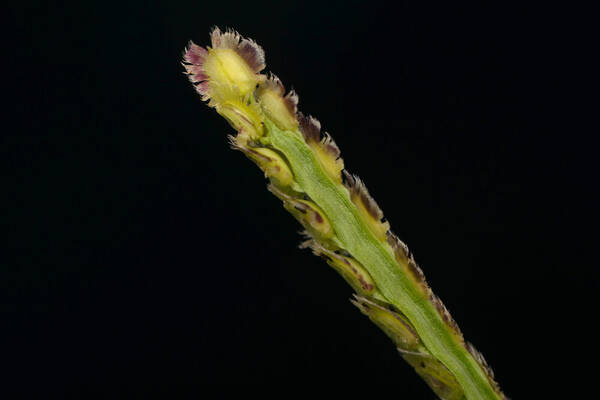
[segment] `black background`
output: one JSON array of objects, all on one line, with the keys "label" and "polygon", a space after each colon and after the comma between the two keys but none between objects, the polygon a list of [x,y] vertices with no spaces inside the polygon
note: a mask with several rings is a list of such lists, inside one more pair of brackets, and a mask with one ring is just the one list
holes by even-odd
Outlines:
[{"label": "black background", "polygon": [[85,386],[101,387],[125,382],[141,393],[168,386],[169,393],[200,395],[199,383],[284,383],[289,388],[325,383],[353,387],[393,384],[403,399],[428,399],[434,396],[398,356],[390,341],[350,304],[351,289],[319,259],[298,248],[300,227],[268,191],[259,169],[227,145],[228,124],[201,101],[182,73],[181,52],[189,39],[206,46],[211,26],[231,27],[259,42],[266,51],[268,68],[299,93],[301,111],[317,116],[339,145],[348,170],[362,177],[396,232],[410,247],[436,293],[442,298],[467,337],[486,356],[506,394],[515,398],[538,398],[532,394],[564,383],[565,356],[589,356],[583,337],[594,332],[583,318],[599,289],[593,253],[597,235],[594,222],[597,187],[596,151],[591,138],[598,131],[582,121],[596,110],[584,98],[589,90],[586,59],[593,50],[584,44],[590,32],[584,12],[531,3],[429,2],[191,2],[157,5],[128,2],[31,5],[5,11],[15,26],[17,42],[4,61],[13,72],[4,76],[7,122],[1,147],[6,164],[4,226],[9,233],[3,307],[9,380],[27,388],[76,391]]}]

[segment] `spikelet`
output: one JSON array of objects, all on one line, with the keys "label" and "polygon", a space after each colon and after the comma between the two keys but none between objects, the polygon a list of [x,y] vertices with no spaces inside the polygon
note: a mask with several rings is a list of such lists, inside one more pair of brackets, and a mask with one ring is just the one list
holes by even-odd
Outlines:
[{"label": "spikelet", "polygon": [[215,104],[216,111],[228,121],[231,126],[239,132],[244,132],[244,136],[255,140],[263,134],[263,127],[261,119],[261,110],[253,103],[247,103],[232,96],[226,100]]},{"label": "spikelet", "polygon": [[279,78],[270,73],[270,77],[259,86],[256,92],[256,97],[264,113],[268,117],[282,130],[293,130],[298,127],[297,108],[299,98],[295,92],[291,91],[285,96],[285,89]]},{"label": "spikelet", "polygon": [[286,193],[274,185],[269,185],[268,189],[279,198],[283,201],[285,208],[309,231],[312,236],[324,240],[330,239],[334,236],[334,231],[329,220],[323,211],[313,202],[309,200],[299,199]]},{"label": "spikelet", "polygon": [[217,27],[211,33],[212,46],[205,49],[190,41],[185,51],[182,63],[190,80],[204,101],[210,100],[209,105],[214,106],[227,100],[243,98],[253,93],[255,87],[266,79],[264,75],[258,74],[265,66],[264,50],[251,39],[242,39],[238,33],[231,30],[222,33]]},{"label": "spikelet", "polygon": [[465,400],[466,397],[464,391],[452,373],[441,363],[433,357],[425,357],[420,355],[404,352],[398,349],[404,359],[414,368],[417,373],[437,395],[441,400]]},{"label": "spikelet", "polygon": [[247,141],[246,137],[243,133],[236,136],[237,137],[230,136],[229,139],[232,148],[242,151],[249,158],[255,162],[263,171],[265,175],[280,187],[295,187],[294,177],[288,165],[282,157],[274,151],[270,149],[262,147],[254,147],[247,145]]},{"label": "spikelet", "polygon": [[371,231],[380,241],[387,241],[387,233],[390,227],[389,223],[387,221],[383,222],[383,213],[373,198],[369,194],[367,189],[363,182],[357,177],[350,174],[344,170],[344,175],[345,179],[344,184],[349,191],[351,200],[356,206],[360,214],[364,221],[369,227]]},{"label": "spikelet", "polygon": [[310,248],[314,254],[325,259],[327,263],[335,269],[355,291],[363,295],[372,296],[378,298],[383,298],[377,290],[373,281],[370,275],[359,262],[352,258],[326,248],[312,238],[301,243],[300,248]]},{"label": "spikelet", "polygon": [[399,239],[394,233],[388,230],[386,236],[387,243],[391,247],[397,262],[400,267],[404,272],[415,284],[415,286],[420,288],[421,293],[425,296],[429,297],[431,290],[427,283],[423,272],[414,259],[413,255],[408,248],[406,244]]},{"label": "spikelet", "polygon": [[397,312],[393,311],[391,305],[387,304],[385,306],[363,296],[355,295],[351,302],[360,309],[363,314],[367,316],[387,334],[401,351],[415,353],[420,353],[420,341],[416,332],[406,317]]},{"label": "spikelet", "polygon": [[211,37],[212,49],[229,49],[233,50],[246,61],[248,67],[256,73],[260,72],[266,67],[264,50],[254,40],[247,38],[242,38],[240,34],[233,30],[228,30],[225,32],[221,32],[219,28],[215,27],[210,35]]},{"label": "spikelet", "polygon": [[340,150],[328,133],[321,134],[321,124],[317,119],[311,116],[306,116],[300,112],[298,113],[299,127],[300,131],[304,137],[306,142],[313,150],[315,155],[319,161],[323,168],[334,182],[341,183],[342,181],[341,173],[344,167],[344,163],[340,155]]}]

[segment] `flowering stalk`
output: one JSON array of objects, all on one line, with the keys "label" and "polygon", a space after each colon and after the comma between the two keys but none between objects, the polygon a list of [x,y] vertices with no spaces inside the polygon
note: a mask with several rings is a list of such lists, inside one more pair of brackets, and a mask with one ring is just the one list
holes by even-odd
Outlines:
[{"label": "flowering stalk", "polygon": [[439,298],[433,294],[407,246],[392,233],[388,222],[384,222],[383,214],[360,179],[346,172],[340,151],[329,134],[321,132],[320,123],[314,118],[297,112],[298,97],[293,91],[286,94],[283,84],[273,75],[267,76],[260,73],[265,67],[264,51],[254,41],[242,38],[234,31],[221,32],[217,27],[211,34],[211,47],[203,48],[191,42],[184,52],[183,65],[190,80],[201,97],[231,124],[238,134],[229,137],[232,148],[241,151],[259,166],[269,180],[269,190],[283,201],[284,207],[303,225],[307,239],[300,245],[323,258],[357,291],[352,302],[390,337],[400,353],[441,399],[500,399],[504,397],[482,355],[469,343],[465,341],[460,330]]}]

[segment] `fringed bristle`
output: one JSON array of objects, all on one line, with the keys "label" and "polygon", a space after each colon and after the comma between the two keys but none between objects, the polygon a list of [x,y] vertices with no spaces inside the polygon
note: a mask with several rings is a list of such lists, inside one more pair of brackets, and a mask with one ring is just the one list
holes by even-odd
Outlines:
[{"label": "fringed bristle", "polygon": [[356,176],[351,175],[345,170],[343,170],[345,179],[343,183],[349,192],[350,198],[357,208],[363,217],[363,221],[369,226],[371,231],[378,239],[383,241],[387,240],[387,233],[390,227],[388,222],[383,220],[383,213],[373,198],[369,194],[363,182]]},{"label": "fringed bristle", "polygon": [[264,51],[261,46],[251,39],[243,38],[240,34],[233,30],[229,29],[227,31],[223,32],[216,26],[210,34],[211,38],[212,48],[226,48],[234,50],[245,60],[248,65],[254,72],[258,73],[266,67]]},{"label": "fringed bristle", "polygon": [[184,62],[194,65],[201,65],[203,64],[208,53],[206,49],[200,46],[196,45],[193,41],[189,41],[188,46],[184,53]]},{"label": "fringed bristle", "polygon": [[481,352],[480,352],[475,348],[473,344],[467,341],[468,342],[465,342],[466,347],[469,352],[475,359],[484,369],[489,377],[493,379],[494,377],[494,373],[493,371],[488,364]]},{"label": "fringed bristle", "polygon": [[291,90],[284,98],[284,103],[290,114],[296,117],[298,113],[297,108],[299,101],[299,97],[295,91]]},{"label": "fringed bristle", "polygon": [[485,359],[482,353],[477,350],[472,343],[466,341],[465,346],[468,351],[479,364],[486,373],[488,379],[496,392],[500,394],[504,400],[508,400],[508,398],[502,393],[498,384],[495,380],[494,372]]},{"label": "fringed bristle", "polygon": [[388,230],[387,235],[387,241],[394,251],[397,261],[402,264],[408,262],[408,260],[411,256],[410,251],[407,245],[402,241],[392,232]]},{"label": "fringed bristle", "polygon": [[230,134],[226,136],[231,149],[236,150],[242,151],[243,147],[238,143],[236,136]]},{"label": "fringed bristle", "polygon": [[206,80],[208,79],[208,77],[205,72],[201,65],[190,65],[184,64],[188,78],[192,84],[196,84]]},{"label": "fringed bristle", "polygon": [[232,29],[227,29],[224,33],[218,27],[214,27],[210,34],[212,48],[234,48],[239,42],[241,38],[241,35]]},{"label": "fringed bristle", "polygon": [[329,155],[335,159],[339,157],[341,153],[339,148],[329,133],[325,132],[322,139],[321,140],[321,146]]},{"label": "fringed bristle", "polygon": [[263,49],[254,41],[250,39],[243,39],[238,48],[238,54],[247,61],[249,66],[257,73],[263,70],[266,66],[265,57]]},{"label": "fringed bristle", "polygon": [[408,273],[413,277],[415,281],[421,288],[424,293],[429,293],[430,291],[426,281],[425,276],[422,270],[418,265],[415,260],[407,245],[403,242],[392,232],[388,230],[387,235],[387,242],[394,252],[396,261],[402,266],[406,266]]},{"label": "fringed bristle", "polygon": [[183,65],[186,71],[185,73],[188,77],[189,81],[193,84],[196,91],[201,95],[203,100],[207,100],[209,98],[208,91],[209,91],[208,78],[204,69],[204,63],[208,54],[207,50],[190,41],[184,52],[182,65]]},{"label": "fringed bristle", "polygon": [[345,169],[344,171],[344,175],[346,179],[344,183],[348,189],[352,197],[357,198],[361,200],[365,208],[371,216],[375,219],[379,221],[383,218],[383,213],[375,201],[370,195],[366,187],[360,178],[354,175],[349,174]]},{"label": "fringed bristle", "polygon": [[444,321],[455,333],[462,341],[462,333],[459,328],[457,324],[444,304],[439,297],[434,294],[431,290],[429,296],[431,302],[435,307],[438,312]]},{"label": "fringed bristle", "polygon": [[340,157],[340,151],[336,144],[328,133],[321,134],[321,124],[317,119],[311,116],[306,116],[300,112],[298,112],[299,129],[308,145],[314,150],[315,155],[329,176],[336,182],[341,183],[342,180],[341,173],[344,167],[343,161]]},{"label": "fringed bristle", "polygon": [[308,231],[304,230],[303,230],[299,232],[300,234],[304,239],[298,246],[299,249],[311,249],[313,253],[313,255],[319,256],[313,249],[313,243],[316,243],[315,242],[312,236]]},{"label": "fringed bristle", "polygon": [[410,272],[417,282],[421,283],[422,284],[426,284],[426,281],[425,276],[422,270],[411,255],[408,262],[408,268]]},{"label": "fringed bristle", "polygon": [[285,92],[285,89],[282,82],[281,81],[275,74],[271,73],[268,74],[268,79],[262,84],[264,88],[265,89],[273,91],[275,93],[280,96],[283,96]]},{"label": "fringed bristle", "polygon": [[311,116],[306,116],[302,113],[298,112],[299,129],[308,143],[312,142],[316,142],[320,141],[321,124],[317,119]]}]

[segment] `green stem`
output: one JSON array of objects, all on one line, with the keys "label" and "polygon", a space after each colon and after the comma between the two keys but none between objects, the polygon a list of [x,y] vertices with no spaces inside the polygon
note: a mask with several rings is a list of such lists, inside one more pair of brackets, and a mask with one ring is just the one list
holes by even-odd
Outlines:
[{"label": "green stem", "polygon": [[485,373],[463,344],[458,341],[431,302],[401,270],[389,246],[376,238],[360,217],[350,198],[347,190],[339,183],[334,182],[323,169],[311,149],[302,138],[300,132],[282,131],[266,118],[267,133],[262,141],[280,151],[287,159],[296,180],[303,190],[315,203],[319,205],[330,220],[337,237],[345,249],[366,268],[383,295],[409,319],[428,350],[452,372],[462,387],[467,399],[499,399],[498,394],[493,390]]}]

